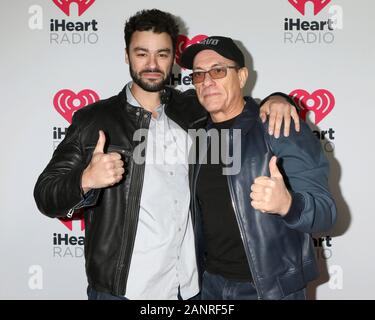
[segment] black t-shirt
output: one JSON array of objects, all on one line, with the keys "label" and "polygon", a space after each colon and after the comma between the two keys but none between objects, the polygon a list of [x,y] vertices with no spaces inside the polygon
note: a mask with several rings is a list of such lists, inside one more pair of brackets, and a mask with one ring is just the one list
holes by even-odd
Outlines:
[{"label": "black t-shirt", "polygon": [[[206,246],[206,269],[209,273],[218,274],[230,279],[242,281],[251,281],[252,279],[238,225],[232,203],[228,186],[227,175],[223,175],[223,164],[220,157],[220,163],[214,163],[216,158],[211,156],[211,143],[208,148],[207,153],[207,164],[201,165],[197,182],[197,193],[201,207],[202,213],[204,238]],[[224,122],[214,123],[213,128],[217,130],[220,138],[220,147],[221,145],[221,130],[231,128],[236,118],[234,118]]]}]

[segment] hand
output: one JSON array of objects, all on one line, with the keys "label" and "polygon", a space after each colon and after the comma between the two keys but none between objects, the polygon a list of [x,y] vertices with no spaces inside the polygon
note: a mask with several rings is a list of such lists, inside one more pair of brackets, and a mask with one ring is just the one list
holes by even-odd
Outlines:
[{"label": "hand", "polygon": [[121,159],[121,155],[117,153],[112,153],[104,154],[104,147],[106,140],[104,132],[101,129],[99,132],[99,138],[95,147],[92,158],[89,164],[84,171],[82,177],[81,185],[85,194],[91,189],[104,188],[110,186],[112,186],[120,181],[125,171],[123,167],[124,163]]},{"label": "hand", "polygon": [[269,167],[271,176],[269,177],[263,176],[257,177],[251,187],[250,199],[252,199],[251,204],[253,208],[259,210],[264,213],[275,213],[284,216],[287,214],[290,208],[292,200],[291,196],[288,190],[285,185],[283,177],[280,172],[277,166],[277,157],[273,156],[269,163]]},{"label": "hand", "polygon": [[260,117],[264,123],[267,119],[267,115],[269,115],[269,134],[271,135],[274,133],[275,138],[279,138],[281,126],[284,119],[284,136],[288,137],[290,130],[291,118],[293,118],[295,125],[296,131],[300,132],[300,120],[297,112],[295,107],[289,103],[283,96],[276,95],[269,98],[262,106],[260,110]]}]

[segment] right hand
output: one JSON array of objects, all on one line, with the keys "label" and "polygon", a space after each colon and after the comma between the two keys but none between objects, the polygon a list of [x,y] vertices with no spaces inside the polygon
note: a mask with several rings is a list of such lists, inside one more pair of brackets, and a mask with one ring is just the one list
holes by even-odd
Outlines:
[{"label": "right hand", "polygon": [[89,164],[84,171],[82,177],[81,185],[84,192],[85,193],[92,189],[103,188],[111,186],[121,181],[122,177],[125,172],[124,167],[124,163],[121,159],[121,155],[118,153],[104,153],[104,148],[106,140],[104,132],[101,129],[99,132],[99,138],[95,147],[92,158]]},{"label": "right hand", "polygon": [[278,95],[274,95],[267,100],[262,106],[260,110],[260,117],[263,123],[267,120],[267,115],[269,115],[269,134],[274,136],[275,138],[279,138],[282,123],[284,122],[284,136],[288,137],[290,132],[291,120],[294,119],[295,129],[298,133],[300,130],[300,121],[298,113],[295,106],[291,105],[283,96]]}]

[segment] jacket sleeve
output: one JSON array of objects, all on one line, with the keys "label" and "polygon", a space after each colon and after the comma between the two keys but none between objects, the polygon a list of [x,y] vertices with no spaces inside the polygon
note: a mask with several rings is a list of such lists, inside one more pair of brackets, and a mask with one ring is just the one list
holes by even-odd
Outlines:
[{"label": "jacket sleeve", "polygon": [[273,153],[278,157],[278,166],[284,177],[285,182],[292,195],[292,205],[287,215],[283,218],[288,227],[302,232],[311,233],[326,231],[330,229],[334,224],[336,220],[336,207],[335,202],[329,190],[328,182],[329,170],[329,164],[324,154],[319,141],[314,135],[304,121],[301,121],[301,132],[297,133],[293,129],[289,137],[281,137],[277,139],[267,134],[264,135],[269,139]]},{"label": "jacket sleeve", "polygon": [[85,163],[82,147],[80,141],[80,132],[76,114],[73,118],[73,122],[69,127],[66,135],[64,139],[58,146],[54,152],[52,158],[37,180],[34,190],[34,196],[38,209],[44,214],[50,217],[71,217],[74,211],[83,207],[96,204],[99,190],[92,190],[85,195],[81,187],[81,176],[88,163]]}]

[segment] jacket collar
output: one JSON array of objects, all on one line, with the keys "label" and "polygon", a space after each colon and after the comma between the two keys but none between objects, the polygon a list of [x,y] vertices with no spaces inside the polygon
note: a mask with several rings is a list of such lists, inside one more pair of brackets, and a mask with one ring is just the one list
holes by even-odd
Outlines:
[{"label": "jacket collar", "polygon": [[[127,83],[129,84],[126,84],[119,94],[119,97],[121,102],[124,106],[131,107],[129,110],[132,112],[136,112],[138,108],[142,108],[141,107],[132,94],[130,90],[130,86],[131,82]],[[161,106],[166,107],[168,106],[172,97],[172,91],[170,88],[166,87],[160,92],[161,104]],[[144,112],[148,112],[150,111],[146,111]]]}]

